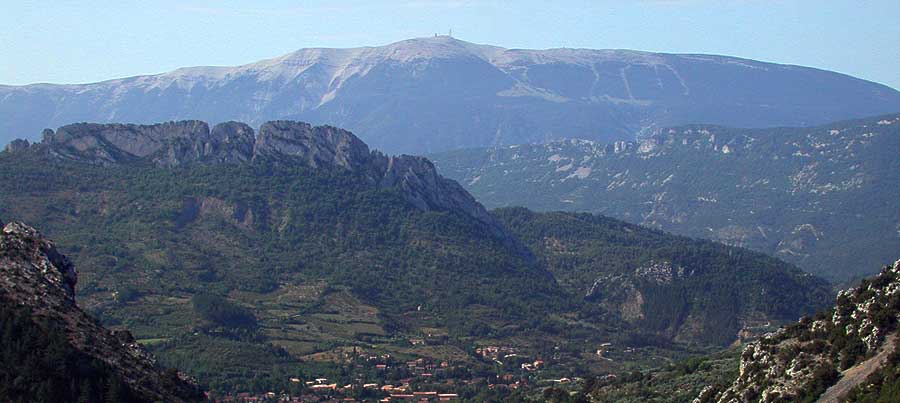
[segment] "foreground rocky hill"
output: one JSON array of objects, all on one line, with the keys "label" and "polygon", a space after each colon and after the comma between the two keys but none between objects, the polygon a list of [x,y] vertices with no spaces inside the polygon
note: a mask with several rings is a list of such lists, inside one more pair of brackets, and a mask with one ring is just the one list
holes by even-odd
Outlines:
[{"label": "foreground rocky hill", "polygon": [[889,87],[829,71],[715,55],[653,53],[627,50],[559,49],[529,50],[480,45],[442,36],[407,40],[382,46],[347,49],[302,49],[280,57],[236,67],[189,67],[162,74],[130,77],[89,84],[69,85],[41,84],[0,87],[0,142],[36,135],[41,129],[82,121],[147,123],[180,119],[200,119],[215,123],[239,119],[257,125],[275,119],[296,119],[349,128],[361,134],[370,145],[391,152],[426,153],[461,148],[544,142],[575,137],[598,141],[633,140],[635,134],[663,126],[703,123],[742,127],[803,126],[900,111],[900,93]]},{"label": "foreground rocky hill", "polygon": [[895,114],[859,120],[839,122],[813,128],[739,129],[714,126],[688,126],[657,130],[640,141],[607,143],[575,140],[545,144],[457,151],[431,156],[442,173],[460,182],[489,208],[520,205],[542,211],[565,210],[598,213],[654,228],[758,250],[796,264],[807,271],[840,281],[871,274],[865,271],[893,258],[900,245],[900,212],[896,205],[896,189],[900,183],[900,115]]},{"label": "foreground rocky hill", "polygon": [[900,316],[900,260],[889,266],[885,267],[879,275],[839,294],[834,308],[779,330],[747,346],[741,355],[740,371],[736,380],[728,387],[710,387],[704,390],[695,402],[763,402],[796,401],[842,402],[851,401],[895,401],[899,397],[897,370],[900,358],[896,351],[898,340],[897,327]]},{"label": "foreground rocky hill", "polygon": [[[336,128],[285,121],[267,122],[256,131],[238,122],[209,127],[204,122],[190,121],[155,125],[79,124],[48,131],[40,144],[13,143],[0,157],[0,214],[37,223],[69,250],[82,269],[80,287],[83,304],[109,324],[125,325],[167,363],[190,372],[217,392],[292,388],[292,380],[329,368],[348,383],[362,376],[343,366],[348,355],[406,357],[464,363],[466,372],[453,372],[466,381],[496,373],[495,361],[473,353],[473,346],[503,346],[514,357],[539,357],[548,361],[554,377],[617,370],[627,365],[735,342],[745,328],[791,320],[822,306],[829,286],[787,264],[754,252],[677,237],[600,217],[553,215],[489,213],[455,182],[440,176],[427,158],[405,156],[388,157],[371,150],[351,133]],[[696,295],[706,288],[724,290],[714,298],[700,299]],[[508,366],[528,377],[538,377],[514,362]],[[402,372],[377,372],[379,376],[406,379]],[[630,283],[636,292],[608,292]],[[718,321],[698,320],[718,311]],[[557,227],[563,234],[533,232]],[[578,233],[590,234],[590,242],[580,243]],[[597,354],[600,345],[617,359]],[[591,293],[576,282],[596,284]],[[609,254],[602,260],[595,250]]]},{"label": "foreground rocky hill", "polygon": [[108,331],[75,304],[75,290],[78,274],[73,264],[34,228],[15,222],[0,226],[0,303],[3,337],[1,350],[4,361],[0,371],[0,400],[12,402],[58,402],[93,401],[148,402],[158,401],[173,402],[202,401],[203,396],[195,385],[175,370],[164,371],[148,353],[133,339],[128,331]]}]

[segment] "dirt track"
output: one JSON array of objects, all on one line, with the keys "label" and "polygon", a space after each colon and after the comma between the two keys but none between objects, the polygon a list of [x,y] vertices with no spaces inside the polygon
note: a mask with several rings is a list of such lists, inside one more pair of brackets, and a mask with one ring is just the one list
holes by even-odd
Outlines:
[{"label": "dirt track", "polygon": [[876,355],[871,358],[856,365],[842,372],[841,377],[837,383],[826,390],[817,401],[817,403],[836,403],[840,402],[842,397],[854,387],[863,382],[874,372],[883,365],[889,356],[894,350],[897,337],[897,333],[893,333],[887,337]]}]

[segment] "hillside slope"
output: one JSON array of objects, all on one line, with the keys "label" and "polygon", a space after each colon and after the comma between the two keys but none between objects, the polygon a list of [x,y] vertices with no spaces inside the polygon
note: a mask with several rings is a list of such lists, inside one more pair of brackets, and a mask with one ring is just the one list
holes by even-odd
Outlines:
[{"label": "hillside slope", "polygon": [[886,266],[878,276],[863,281],[859,286],[839,293],[835,308],[781,329],[747,346],[742,353],[739,376],[729,387],[712,386],[701,392],[698,402],[758,402],[795,401],[805,402],[864,401],[880,397],[890,400],[897,398],[897,355],[895,351],[900,310],[900,260],[890,266]]},{"label": "hillside slope", "polygon": [[579,295],[640,328],[683,342],[726,345],[740,339],[757,336],[774,322],[793,321],[798,312],[812,313],[830,299],[827,283],[765,255],[716,243],[675,236],[608,218],[582,213],[533,213],[521,207],[493,211],[511,232],[527,243],[564,289],[575,295]]},{"label": "hillside slope", "polygon": [[578,140],[487,149],[463,150],[431,156],[443,174],[457,180],[489,208],[519,205],[541,211],[563,210],[593,212],[668,231],[754,249],[789,261],[812,273],[842,281],[869,274],[865,268],[878,267],[891,259],[900,245],[900,213],[895,198],[900,179],[900,115],[896,114],[853,121],[838,122],[813,128],[737,129],[714,126],[688,126],[657,130],[640,141],[605,144]]},{"label": "hillside slope", "polygon": [[22,86],[0,86],[0,142],[34,135],[42,129],[82,121],[108,122],[127,121],[143,123],[194,118],[215,123],[237,119],[257,126],[268,120],[296,119],[345,127],[359,133],[371,146],[392,152],[423,153],[461,148],[544,142],[575,137],[601,141],[632,140],[636,133],[662,126],[703,123],[742,127],[803,126],[900,111],[900,93],[892,88],[833,72],[716,55],[650,53],[630,50],[554,49],[539,50],[511,49],[473,44],[445,36],[407,40],[382,46],[347,49],[303,49],[275,58],[235,67],[189,67],[162,74],[132,77],[79,85],[38,84]]},{"label": "hillside slope", "polygon": [[162,401],[171,402],[203,401],[203,396],[196,387],[175,370],[163,371],[152,357],[138,345],[127,331],[109,332],[75,304],[76,270],[70,261],[56,249],[55,245],[32,228],[20,223],[0,224],[0,305],[3,334],[2,339],[3,364],[0,368],[0,400],[14,402],[54,402],[99,401],[142,402]]},{"label": "hillside slope", "polygon": [[[802,274],[788,264],[734,248],[703,248],[704,243],[641,230],[651,252],[692,268],[695,256],[675,256],[664,251],[685,245],[697,246],[698,270],[723,273],[709,278],[710,287],[735,290],[720,281],[735,281],[776,300],[791,299],[795,302],[772,311],[758,301],[740,302],[741,294],[728,292],[714,301],[748,308],[722,312],[729,325],[714,337],[692,337],[718,324],[680,319],[683,311],[674,310],[659,314],[672,329],[629,319],[586,298],[584,292],[559,283],[572,281],[539,257],[543,253],[499,215],[490,214],[455,182],[441,177],[427,159],[409,156],[389,157],[373,151],[352,134],[338,128],[283,121],[267,122],[257,131],[235,122],[209,127],[204,122],[188,121],[146,126],[79,124],[48,131],[42,144],[15,144],[0,156],[0,215],[36,222],[70,251],[83,271],[80,291],[87,306],[107,323],[125,325],[171,365],[187,370],[216,390],[228,391],[286,388],[300,361],[309,366],[357,351],[474,363],[472,345],[507,345],[554,362],[565,375],[619,368],[596,354],[596,345],[612,342],[620,349],[659,346],[624,357],[634,361],[665,354],[686,344],[703,347],[733,342],[743,323],[794,318],[819,305],[828,285]],[[621,222],[596,218],[612,227],[600,234],[628,239],[624,232],[636,229]],[[594,244],[627,255],[635,252],[617,242]],[[591,266],[591,281],[603,277],[606,266]],[[707,312],[715,307],[693,304],[692,313]],[[758,274],[767,273],[780,284],[768,284]],[[646,259],[628,259],[624,266],[647,263]],[[566,222],[577,232],[578,222]]]}]

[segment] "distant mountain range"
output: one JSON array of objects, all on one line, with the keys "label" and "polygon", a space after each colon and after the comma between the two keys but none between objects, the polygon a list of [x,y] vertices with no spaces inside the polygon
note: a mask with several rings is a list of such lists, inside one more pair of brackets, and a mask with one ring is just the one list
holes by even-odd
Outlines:
[{"label": "distant mountain range", "polygon": [[[300,365],[322,365],[347,351],[466,362],[467,367],[491,372],[495,362],[482,364],[468,352],[473,345],[500,344],[546,360],[558,373],[573,374],[622,369],[629,362],[731,343],[824,306],[831,297],[828,283],[778,259],[745,249],[677,236],[591,214],[535,213],[522,208],[488,211],[454,181],[441,177],[428,159],[408,156],[389,157],[370,149],[350,132],[338,128],[287,121],[266,122],[257,130],[236,121],[210,126],[198,120],[152,125],[76,124],[46,132],[41,143],[16,142],[0,155],[0,216],[37,223],[60,242],[80,268],[81,303],[108,324],[127,327],[167,363],[189,372],[214,390],[237,391],[267,385],[276,390],[291,387],[289,373]],[[613,342],[621,359],[615,362],[599,357],[597,347]]]},{"label": "distant mountain range", "polygon": [[646,226],[758,250],[796,264],[809,271],[841,282],[872,273],[860,272],[855,268],[876,268],[890,261],[900,249],[900,208],[897,203],[900,174],[900,113],[809,128],[737,129],[703,124],[653,130],[639,141],[602,143],[585,140],[568,140],[539,145],[526,145],[454,151],[430,156],[443,174],[457,180],[489,208],[523,206],[541,211],[563,210],[599,213]]},{"label": "distant mountain range", "polygon": [[407,40],[383,46],[348,49],[303,49],[280,57],[236,67],[189,67],[162,74],[125,78],[90,84],[0,86],[0,143],[19,137],[35,140],[42,128],[86,121],[103,122],[125,121],[143,123],[196,118],[214,123],[240,119],[255,126],[272,119],[296,119],[348,128],[360,134],[363,140],[377,148],[396,153],[437,152],[461,148],[544,142],[576,137],[598,141],[633,140],[635,135],[663,126],[698,123],[743,127],[803,126],[900,111],[900,93],[890,87],[823,70],[713,55],[669,54],[622,50],[560,49],[536,50],[512,49],[473,44],[445,36]]}]

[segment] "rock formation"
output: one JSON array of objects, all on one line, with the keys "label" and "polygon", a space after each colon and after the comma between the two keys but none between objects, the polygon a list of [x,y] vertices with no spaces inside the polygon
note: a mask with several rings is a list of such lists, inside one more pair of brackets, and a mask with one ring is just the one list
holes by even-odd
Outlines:
[{"label": "rock formation", "polygon": [[388,156],[372,150],[350,131],[330,126],[313,126],[307,123],[292,121],[275,121],[264,123],[256,136],[250,126],[237,122],[228,122],[217,125],[211,130],[204,121],[189,120],[148,125],[79,123],[61,127],[55,131],[44,130],[42,142],[29,146],[25,140],[16,140],[6,148],[11,153],[32,152],[60,160],[81,162],[101,165],[152,164],[162,167],[171,167],[189,164],[236,164],[252,162],[300,164],[315,169],[352,171],[367,177],[374,187],[399,189],[409,203],[424,211],[461,211],[477,219],[502,238],[507,238],[494,218],[467,192],[456,182],[439,175],[434,165],[426,158],[406,155]]}]

